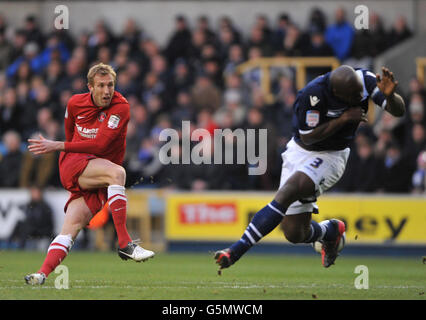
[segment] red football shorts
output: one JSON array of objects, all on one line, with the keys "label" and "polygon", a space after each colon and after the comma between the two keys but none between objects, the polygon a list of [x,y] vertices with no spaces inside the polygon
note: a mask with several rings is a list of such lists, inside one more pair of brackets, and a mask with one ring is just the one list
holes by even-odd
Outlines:
[{"label": "red football shorts", "polygon": [[59,167],[60,179],[63,187],[71,193],[69,198],[64,208],[65,213],[70,202],[78,198],[83,197],[92,214],[94,215],[102,209],[107,200],[107,188],[103,188],[90,190],[84,190],[79,186],[78,181],[79,176],[81,175],[90,160],[98,157],[90,154],[80,153],[69,153],[61,152],[59,159]]}]

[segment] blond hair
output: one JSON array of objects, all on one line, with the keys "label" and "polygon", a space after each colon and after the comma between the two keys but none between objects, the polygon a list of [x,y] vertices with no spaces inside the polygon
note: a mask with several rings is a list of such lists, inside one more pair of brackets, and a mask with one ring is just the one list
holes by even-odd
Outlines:
[{"label": "blond hair", "polygon": [[114,83],[115,85],[116,79],[116,73],[110,65],[100,63],[91,67],[87,75],[88,83],[93,86],[94,84],[94,77],[98,74],[102,75],[106,75],[108,74],[112,75]]}]

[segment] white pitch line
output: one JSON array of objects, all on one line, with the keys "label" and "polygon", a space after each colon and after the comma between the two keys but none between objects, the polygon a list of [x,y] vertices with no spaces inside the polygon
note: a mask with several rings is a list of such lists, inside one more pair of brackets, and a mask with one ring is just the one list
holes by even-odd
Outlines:
[{"label": "white pitch line", "polygon": [[[266,289],[305,289],[309,288],[326,289],[333,287],[350,289],[355,287],[348,285],[327,285],[319,286],[314,284],[310,285],[241,285],[236,284],[234,285],[199,286],[195,286],[196,289]],[[193,289],[195,287],[188,286],[125,286],[115,285],[84,286],[80,285],[76,286],[70,284],[70,289],[118,289],[116,288],[125,289],[150,289],[148,290],[157,289]],[[57,289],[53,286],[32,286],[24,285],[22,286],[0,286],[0,290],[17,289],[23,289],[28,288],[34,290],[38,290]],[[370,289],[425,289],[425,286],[371,286]]]}]

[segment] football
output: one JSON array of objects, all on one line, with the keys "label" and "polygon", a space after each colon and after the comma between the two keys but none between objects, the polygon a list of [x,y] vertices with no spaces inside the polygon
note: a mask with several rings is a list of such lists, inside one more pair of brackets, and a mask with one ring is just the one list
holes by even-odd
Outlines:
[{"label": "football", "polygon": [[[317,241],[312,244],[312,245],[317,253],[321,253],[322,247],[322,242],[318,241]],[[346,237],[344,232],[340,240],[338,248],[338,252],[340,252],[343,248],[345,245],[345,239]]]}]

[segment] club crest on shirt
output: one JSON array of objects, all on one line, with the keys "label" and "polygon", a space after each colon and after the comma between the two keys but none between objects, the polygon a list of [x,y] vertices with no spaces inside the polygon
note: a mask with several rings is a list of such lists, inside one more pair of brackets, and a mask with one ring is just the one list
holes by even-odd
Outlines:
[{"label": "club crest on shirt", "polygon": [[320,118],[320,112],[315,110],[308,110],[306,114],[306,123],[308,127],[315,127],[318,125]]},{"label": "club crest on shirt", "polygon": [[103,122],[106,118],[107,116],[105,112],[100,112],[98,115],[98,120],[99,122]]},{"label": "club crest on shirt", "polygon": [[108,128],[113,129],[117,128],[119,124],[120,120],[120,117],[117,115],[111,115],[108,121]]}]

